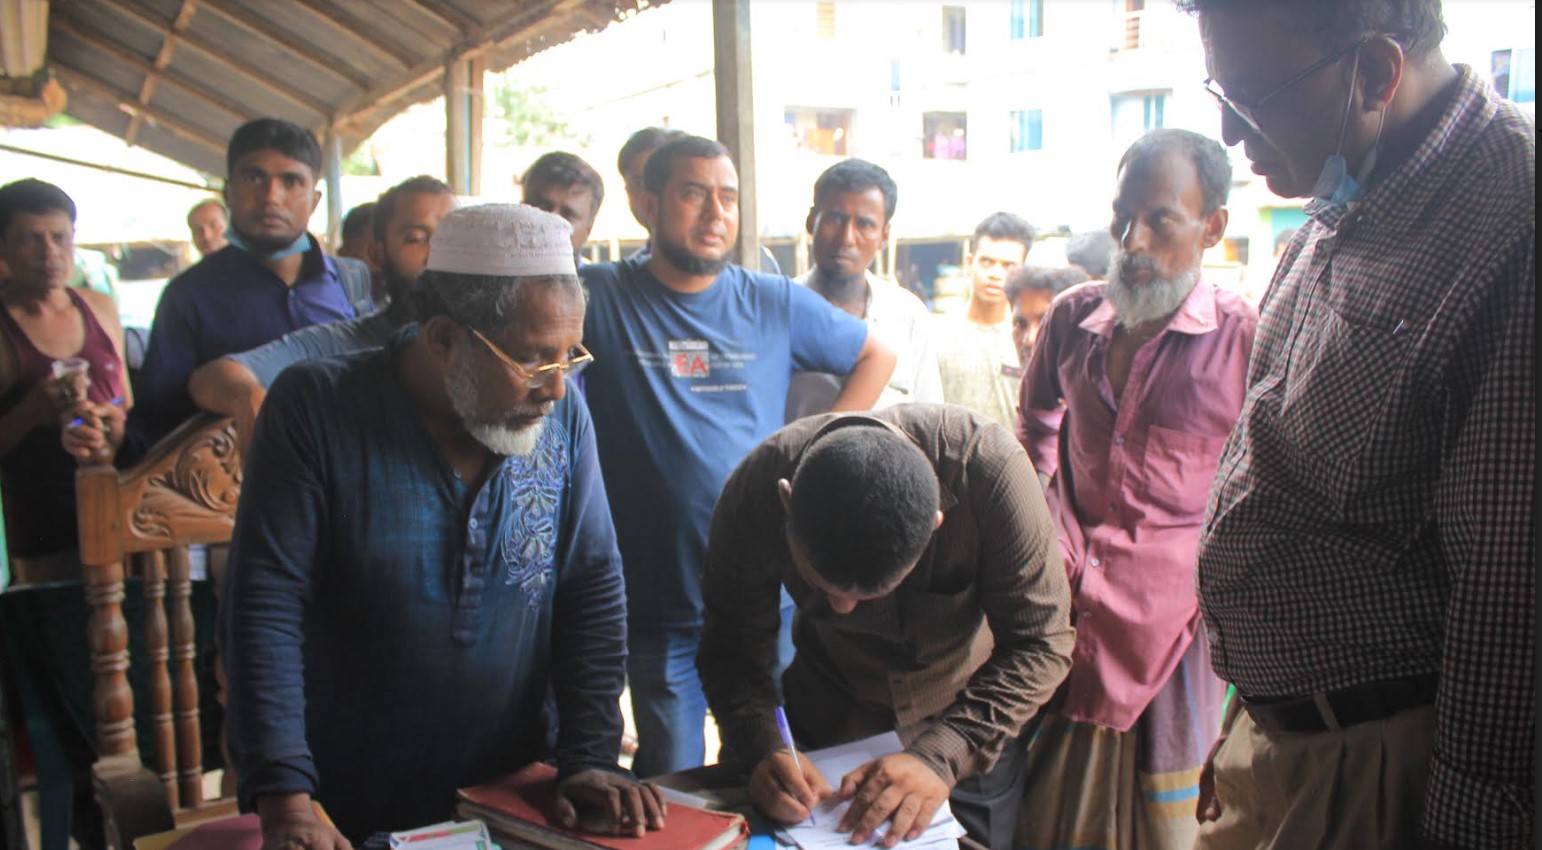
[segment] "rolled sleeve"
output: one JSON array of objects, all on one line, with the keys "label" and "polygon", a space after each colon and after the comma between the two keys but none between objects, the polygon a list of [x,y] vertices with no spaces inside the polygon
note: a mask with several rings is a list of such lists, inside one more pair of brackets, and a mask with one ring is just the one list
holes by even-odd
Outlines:
[{"label": "rolled sleeve", "polygon": [[250,371],[264,389],[269,388],[280,373],[291,365],[319,358],[342,355],[385,345],[395,328],[382,314],[377,313],[367,317],[312,326],[286,334],[280,338],[257,348],[227,357]]}]

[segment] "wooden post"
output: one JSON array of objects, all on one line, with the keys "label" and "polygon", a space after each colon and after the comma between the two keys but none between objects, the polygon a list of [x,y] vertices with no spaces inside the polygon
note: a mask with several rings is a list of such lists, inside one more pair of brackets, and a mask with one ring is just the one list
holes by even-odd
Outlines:
[{"label": "wooden post", "polygon": [[727,148],[737,168],[739,181],[739,224],[738,263],[752,271],[760,267],[755,175],[752,68],[751,60],[749,0],[712,0],[714,43],[714,65],[718,138]]},{"label": "wooden post", "polygon": [[172,688],[167,663],[169,657],[168,642],[168,626],[164,602],[166,589],[164,556],[159,550],[131,556],[139,566],[145,610],[144,626],[147,661],[149,665],[150,681],[148,696],[154,745],[154,770],[165,787],[169,804],[175,807],[177,803],[175,766],[176,752],[172,712]]},{"label": "wooden post", "polygon": [[203,758],[198,686],[195,669],[196,652],[194,619],[191,604],[191,586],[189,554],[187,546],[178,546],[170,550],[166,571],[166,579],[170,604],[170,659],[175,669],[174,693],[177,765],[177,775],[181,806],[190,808],[197,807],[203,802],[202,781]]},{"label": "wooden post", "polygon": [[323,166],[327,188],[326,196],[328,225],[326,237],[327,243],[326,249],[329,253],[340,244],[344,211],[341,183],[342,141],[335,128],[329,128],[325,136]]},{"label": "wooden post", "polygon": [[449,183],[457,195],[480,195],[483,110],[483,79],[486,63],[479,59],[455,59],[446,64],[444,76],[444,93],[446,108],[446,171]]},{"label": "wooden post", "polygon": [[95,681],[94,696],[98,757],[105,760],[115,756],[132,756],[133,762],[138,763],[137,740],[133,720],[133,697],[125,674],[129,665],[127,628],[121,607],[124,596],[124,573],[121,561],[103,565],[83,564],[85,599],[90,610],[87,638]]}]

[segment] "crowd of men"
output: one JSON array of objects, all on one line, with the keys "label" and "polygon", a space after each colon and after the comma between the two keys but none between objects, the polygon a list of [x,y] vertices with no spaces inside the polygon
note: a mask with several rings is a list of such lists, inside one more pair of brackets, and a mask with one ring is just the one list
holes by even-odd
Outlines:
[{"label": "crowd of men", "polygon": [[[203,259],[167,285],[132,388],[111,300],[67,287],[75,207],[57,187],[27,179],[1,187],[0,460],[12,560],[34,576],[67,571],[74,550],[74,465],[127,461],[200,409],[235,417],[246,466],[217,628],[229,689],[227,735],[242,805],[259,812],[267,847],[330,848],[449,816],[455,790],[546,758],[558,766],[558,817],[636,836],[668,824],[662,793],[645,779],[702,765],[709,710],[758,810],[789,825],[850,799],[839,829],[888,848],[920,835],[945,801],[973,839],[990,848],[1516,848],[1530,846],[1534,820],[1535,121],[1443,55],[1439,0],[1266,3],[1181,0],[1198,20],[1222,139],[1279,195],[1309,199],[1260,309],[1204,278],[1201,259],[1226,233],[1232,169],[1222,142],[1184,129],[1149,132],[1119,159],[1109,230],[1072,239],[1067,268],[1029,266],[1034,229],[1007,211],[986,215],[969,241],[967,308],[943,319],[873,268],[898,210],[898,185],[878,163],[837,162],[812,186],[810,271],[796,279],[736,265],[739,171],[721,143],[673,130],[640,130],[617,157],[631,211],[650,236],[643,250],[613,263],[580,259],[605,192],[596,170],[567,151],[543,155],[520,180],[524,204],[464,206],[434,177],[407,179],[352,216],[335,255],[308,233],[321,154],[310,132],[276,118],[250,121],[230,138],[224,203],[199,204],[187,217]],[[818,749],[894,730],[905,748],[835,777],[794,756],[777,721],[782,710],[797,746]],[[619,768],[625,684],[639,736],[631,771]]]}]

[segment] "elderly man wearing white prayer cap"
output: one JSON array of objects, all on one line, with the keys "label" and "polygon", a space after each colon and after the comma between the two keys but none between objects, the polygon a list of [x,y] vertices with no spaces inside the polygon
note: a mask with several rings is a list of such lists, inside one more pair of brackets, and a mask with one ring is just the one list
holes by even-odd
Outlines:
[{"label": "elderly man wearing white prayer cap", "polygon": [[[567,378],[591,359],[581,344],[585,298],[575,273],[569,226],[562,218],[523,205],[486,205],[455,210],[441,219],[414,296],[418,323],[403,328],[383,349],[295,365],[276,379],[258,419],[248,455],[220,627],[229,683],[228,727],[242,805],[260,813],[267,847],[341,848],[375,833],[448,820],[458,787],[484,782],[543,759],[557,764],[558,816],[574,825],[587,807],[607,831],[639,835],[663,825],[664,807],[657,791],[617,767],[625,634],[624,582],[588,414]],[[556,718],[542,711],[548,690],[555,696]],[[317,817],[311,801],[319,802],[336,827]]]}]

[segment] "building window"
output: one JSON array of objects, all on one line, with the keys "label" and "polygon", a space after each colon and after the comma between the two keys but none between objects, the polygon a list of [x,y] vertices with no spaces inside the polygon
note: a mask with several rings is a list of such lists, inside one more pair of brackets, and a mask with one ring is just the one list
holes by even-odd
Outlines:
[{"label": "building window", "polygon": [[1037,38],[1043,36],[1043,0],[1011,0],[1010,11],[1010,39],[1021,40],[1025,38]]},{"label": "building window", "polygon": [[966,47],[965,8],[961,6],[943,6],[942,11],[942,26],[943,42],[942,47],[944,52],[957,55],[964,55]]},{"label": "building window", "polygon": [[1142,97],[1143,115],[1143,125],[1146,132],[1165,127],[1164,118],[1166,95],[1162,94],[1153,94]]},{"label": "building window", "polygon": [[1112,96],[1111,103],[1113,137],[1118,145],[1127,145],[1146,133],[1165,126],[1165,105],[1170,92],[1136,92]]},{"label": "building window", "polygon": [[815,35],[820,40],[829,41],[835,39],[835,2],[831,0],[820,0],[816,5]]},{"label": "building window", "polygon": [[1129,50],[1139,48],[1142,43],[1141,32],[1144,13],[1144,0],[1124,0],[1123,27],[1122,49]]},{"label": "building window", "polygon": [[841,156],[847,156],[850,135],[851,113],[847,110],[832,110],[801,108],[790,108],[785,111],[785,123],[795,149],[814,153]]},{"label": "building window", "polygon": [[1517,103],[1535,103],[1535,48],[1522,48],[1524,49],[1494,51],[1491,55],[1491,70],[1495,88],[1498,94]]},{"label": "building window", "polygon": [[897,59],[890,62],[890,106],[896,108],[901,105],[901,61]]},{"label": "building window", "polygon": [[1043,150],[1043,121],[1042,110],[1032,109],[1030,110],[1016,110],[1011,112],[1011,128],[1010,151],[1015,152]]},{"label": "building window", "polygon": [[967,114],[960,112],[923,112],[923,157],[929,159],[965,160],[967,156]]}]

